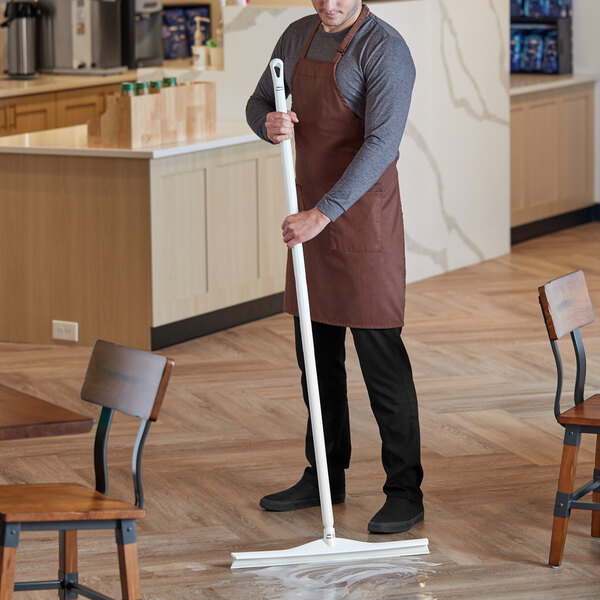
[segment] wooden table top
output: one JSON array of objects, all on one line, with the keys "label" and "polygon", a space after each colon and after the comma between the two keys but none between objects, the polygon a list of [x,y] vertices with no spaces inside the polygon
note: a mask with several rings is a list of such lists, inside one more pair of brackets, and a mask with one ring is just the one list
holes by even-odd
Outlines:
[{"label": "wooden table top", "polygon": [[0,440],[19,439],[23,438],[55,436],[90,432],[95,420],[79,414],[6,386],[0,384]]}]

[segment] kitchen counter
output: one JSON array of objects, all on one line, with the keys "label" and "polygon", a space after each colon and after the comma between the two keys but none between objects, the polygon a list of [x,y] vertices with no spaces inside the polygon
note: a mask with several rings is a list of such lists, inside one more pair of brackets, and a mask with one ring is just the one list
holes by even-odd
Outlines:
[{"label": "kitchen counter", "polygon": [[596,82],[600,77],[596,74],[546,75],[544,74],[512,74],[510,77],[510,97],[567,87]]},{"label": "kitchen counter", "polygon": [[210,138],[157,146],[150,146],[134,149],[118,149],[88,148],[87,143],[87,125],[81,125],[10,136],[0,137],[0,153],[5,154],[52,155],[89,157],[140,159],[157,159],[232,146],[260,140],[245,123],[240,121],[217,121],[216,136]]},{"label": "kitchen counter", "polygon": [[27,80],[21,80],[13,79],[5,75],[0,78],[0,99],[5,98],[13,98],[17,96],[21,96],[75,89],[79,89],[111,84],[131,80],[135,80],[136,74],[136,70],[130,70],[118,75],[96,76],[39,74],[35,79]]},{"label": "kitchen counter", "polygon": [[242,322],[250,315],[256,318],[280,311],[287,251],[281,240],[281,223],[286,215],[279,148],[258,139],[242,121],[217,121],[217,134],[210,139],[132,150],[87,148],[86,126],[74,126],[0,138],[0,215],[0,255],[9,257],[0,271],[0,340],[51,344],[51,320],[62,319],[79,323],[79,344],[90,345],[99,337],[142,349],[154,349]]},{"label": "kitchen counter", "polygon": [[[153,67],[137,70],[133,69],[121,74],[111,75],[56,75],[45,73],[38,74],[36,78],[29,80],[18,80],[5,75],[0,76],[0,99],[61,91],[87,88],[120,83],[126,81],[134,81],[140,78],[147,79],[146,75],[162,69],[170,71],[174,69],[183,72],[192,70],[191,59],[180,59],[176,60],[165,61],[161,67]],[[201,70],[195,73],[202,73]]]}]

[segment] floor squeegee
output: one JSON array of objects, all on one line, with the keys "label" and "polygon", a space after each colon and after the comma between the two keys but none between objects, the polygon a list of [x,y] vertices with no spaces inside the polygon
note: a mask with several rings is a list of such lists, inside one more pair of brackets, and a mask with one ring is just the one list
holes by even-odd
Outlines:
[{"label": "floor squeegee", "polygon": [[[429,554],[427,538],[378,543],[364,542],[335,537],[335,532],[319,392],[303,251],[302,244],[297,244],[292,251],[302,343],[306,372],[310,412],[315,450],[317,473],[323,528],[323,538],[291,549],[268,551],[232,553],[232,568],[251,568],[293,564],[339,562],[347,562],[423,554]],[[298,208],[291,140],[280,142],[288,216],[297,213]],[[283,62],[279,59],[273,59],[270,64],[274,87],[277,111],[287,113],[284,80]]]}]

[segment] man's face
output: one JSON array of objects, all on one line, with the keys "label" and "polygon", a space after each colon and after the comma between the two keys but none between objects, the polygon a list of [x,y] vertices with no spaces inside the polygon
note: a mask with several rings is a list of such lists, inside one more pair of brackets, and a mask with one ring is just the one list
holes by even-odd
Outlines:
[{"label": "man's face", "polygon": [[312,0],[312,3],[322,21],[324,30],[330,33],[340,31],[352,25],[360,13],[361,4],[361,0]]}]

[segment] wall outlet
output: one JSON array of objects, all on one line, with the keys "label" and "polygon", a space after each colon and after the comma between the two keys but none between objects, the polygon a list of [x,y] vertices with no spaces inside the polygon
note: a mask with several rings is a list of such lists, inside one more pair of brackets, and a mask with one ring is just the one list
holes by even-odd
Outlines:
[{"label": "wall outlet", "polygon": [[53,320],[52,323],[52,335],[53,339],[69,341],[78,342],[78,322],[72,322]]}]

